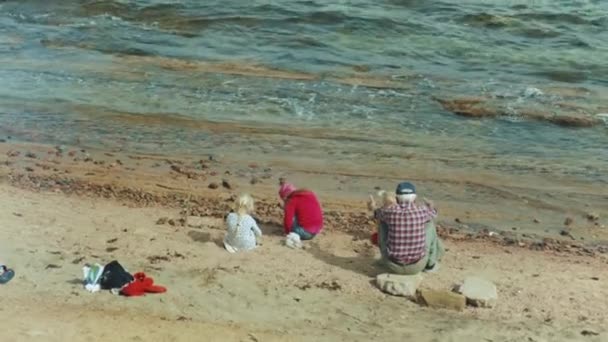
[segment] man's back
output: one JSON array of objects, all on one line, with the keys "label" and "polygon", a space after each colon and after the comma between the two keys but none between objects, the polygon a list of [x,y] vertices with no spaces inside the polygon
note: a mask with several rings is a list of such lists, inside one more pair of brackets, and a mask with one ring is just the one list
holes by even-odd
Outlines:
[{"label": "man's back", "polygon": [[426,232],[425,227],[427,222],[437,215],[437,211],[426,206],[418,206],[413,203],[400,203],[389,207],[379,209],[376,214],[377,218],[388,225],[387,251],[390,258],[400,263],[407,264],[413,263],[420,260],[425,254]]}]

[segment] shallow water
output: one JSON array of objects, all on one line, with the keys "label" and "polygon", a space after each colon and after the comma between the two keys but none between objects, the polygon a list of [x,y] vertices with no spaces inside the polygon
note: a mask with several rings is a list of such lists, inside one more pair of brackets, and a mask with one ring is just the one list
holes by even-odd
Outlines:
[{"label": "shallow water", "polygon": [[[456,169],[549,177],[567,177],[606,186],[608,165],[607,130],[603,125],[581,129],[566,128],[522,118],[520,109],[527,106],[554,112],[565,110],[557,105],[562,102],[593,115],[608,111],[608,4],[604,1],[486,1],[346,0],[330,4],[320,1],[44,1],[5,1],[0,3],[0,131],[19,140],[102,147],[149,153],[173,153],[194,154],[206,152],[271,154],[277,158],[307,158],[330,161],[351,161],[361,164],[383,161],[401,166],[404,156],[416,155],[415,160],[436,160]],[[494,119],[472,120],[458,117],[439,106],[433,97],[486,96],[500,103],[510,113]],[[530,86],[544,90],[541,96],[524,96]]]}]

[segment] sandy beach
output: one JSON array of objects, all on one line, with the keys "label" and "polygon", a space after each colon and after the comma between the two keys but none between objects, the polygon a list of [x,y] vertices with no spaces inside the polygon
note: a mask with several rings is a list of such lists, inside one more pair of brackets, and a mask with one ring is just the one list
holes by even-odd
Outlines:
[{"label": "sandy beach", "polygon": [[[285,0],[281,1],[111,0],[84,1],[0,0],[0,264],[15,269],[14,279],[0,286],[0,342],[27,341],[429,341],[498,342],[608,341],[608,92],[607,1],[355,1]],[[424,273],[419,289],[440,291],[447,296],[468,277],[484,278],[499,296],[493,308],[468,307],[460,295],[460,311],[426,307],[417,300],[385,294],[377,286],[379,252],[369,239],[376,225],[365,203],[370,196],[405,181],[414,182],[419,199],[433,199],[439,212],[435,225],[448,250],[437,273]],[[278,187],[280,178],[314,191],[324,210],[323,232],[299,250],[285,246]],[[90,293],[83,287],[83,265],[106,264],[115,259],[132,273],[143,272],[169,291],[132,298],[106,292]],[[263,232],[263,244],[250,253],[230,254],[223,248],[226,215],[243,192],[256,200],[254,216]]]},{"label": "sandy beach", "polygon": [[[608,292],[608,261],[605,246],[600,243],[607,233],[601,217],[597,225],[575,216],[583,235],[596,235],[595,243],[563,236],[541,238],[466,229],[443,221],[441,232],[449,249],[438,273],[425,274],[421,288],[448,290],[469,275],[481,276],[497,284],[499,299],[494,309],[468,308],[461,312],[425,308],[404,298],[385,295],[373,285],[373,278],[381,272],[373,264],[379,253],[367,240],[373,225],[361,199],[322,193],[328,224],[324,232],[301,251],[283,247],[276,183],[287,172],[262,165],[238,165],[207,157],[200,169],[187,167],[187,163],[148,156],[126,156],[108,152],[71,150],[39,145],[3,144],[0,193],[2,225],[0,244],[2,262],[16,269],[16,278],[1,287],[3,304],[0,315],[4,325],[2,341],[187,341],[194,340],[225,341],[485,341],[605,341],[608,337],[606,307]],[[143,271],[168,288],[168,293],[135,298],[119,297],[106,292],[91,294],[83,289],[81,269],[85,263],[105,263],[116,259],[132,272]],[[254,194],[258,203],[256,214],[264,234],[263,245],[253,252],[230,256],[220,245],[225,229],[222,219],[236,194],[245,191]],[[438,207],[457,210],[438,198]],[[254,176],[239,173],[242,168],[253,170]]]}]

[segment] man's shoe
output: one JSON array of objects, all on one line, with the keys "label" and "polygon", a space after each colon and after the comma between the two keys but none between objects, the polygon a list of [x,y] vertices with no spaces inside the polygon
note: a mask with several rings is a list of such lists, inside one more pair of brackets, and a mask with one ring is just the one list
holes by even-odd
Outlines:
[{"label": "man's shoe", "polygon": [[424,270],[423,272],[430,273],[434,273],[438,271],[439,269],[439,263],[435,263],[435,264],[431,266],[427,266]]}]

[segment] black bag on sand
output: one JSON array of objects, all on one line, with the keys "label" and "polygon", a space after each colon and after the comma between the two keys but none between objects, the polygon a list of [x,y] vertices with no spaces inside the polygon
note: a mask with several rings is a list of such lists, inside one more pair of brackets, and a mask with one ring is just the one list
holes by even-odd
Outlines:
[{"label": "black bag on sand", "polygon": [[125,285],[133,281],[134,280],[133,276],[129,273],[116,261],[112,261],[105,266],[100,280],[100,288],[108,290],[116,288],[120,289]]}]

